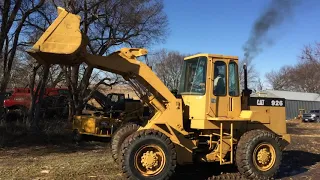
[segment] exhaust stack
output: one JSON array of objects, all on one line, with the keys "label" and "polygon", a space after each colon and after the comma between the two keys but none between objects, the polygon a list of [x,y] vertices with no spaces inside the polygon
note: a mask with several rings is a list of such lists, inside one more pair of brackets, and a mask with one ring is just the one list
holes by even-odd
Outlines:
[{"label": "exhaust stack", "polygon": [[248,88],[247,72],[247,68],[246,64],[243,65],[244,75],[244,88],[242,92],[242,96],[241,98],[242,104],[241,102],[242,106],[242,110],[249,110],[249,105],[250,107],[249,102],[250,95],[252,92],[253,91]]},{"label": "exhaust stack", "polygon": [[247,91],[248,90],[247,79],[247,68],[246,64],[243,65],[244,75],[244,90]]}]

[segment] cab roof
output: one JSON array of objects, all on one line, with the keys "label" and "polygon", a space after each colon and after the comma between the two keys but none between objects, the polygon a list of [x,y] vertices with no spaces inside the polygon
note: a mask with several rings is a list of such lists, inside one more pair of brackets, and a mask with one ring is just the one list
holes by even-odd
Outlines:
[{"label": "cab roof", "polygon": [[196,57],[205,56],[215,58],[225,59],[229,59],[238,60],[238,56],[223,55],[219,54],[213,54],[199,53],[201,54],[196,54],[191,56],[185,57],[184,60],[186,60],[191,59]]}]

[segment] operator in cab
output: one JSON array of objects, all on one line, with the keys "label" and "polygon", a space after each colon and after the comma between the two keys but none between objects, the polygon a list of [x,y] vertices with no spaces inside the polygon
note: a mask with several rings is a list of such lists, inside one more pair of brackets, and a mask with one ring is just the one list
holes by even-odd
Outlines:
[{"label": "operator in cab", "polygon": [[214,94],[217,95],[221,95],[225,93],[225,84],[224,77],[223,75],[219,73],[219,69],[216,67],[214,70]]}]

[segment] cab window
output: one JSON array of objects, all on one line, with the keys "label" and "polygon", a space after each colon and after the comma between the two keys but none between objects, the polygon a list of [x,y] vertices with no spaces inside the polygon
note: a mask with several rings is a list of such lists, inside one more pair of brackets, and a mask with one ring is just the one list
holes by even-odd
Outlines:
[{"label": "cab window", "polygon": [[180,86],[178,94],[204,95],[206,90],[206,75],[207,57],[203,56],[202,56],[187,60],[184,61],[184,62],[182,74],[180,82]]},{"label": "cab window", "polygon": [[239,84],[238,71],[238,67],[236,63],[234,62],[230,62],[229,65],[229,72],[228,76],[229,75],[228,79],[229,79],[228,83],[229,95],[232,96],[239,96]]},{"label": "cab window", "polygon": [[226,94],[226,66],[225,62],[221,61],[216,61],[214,64],[214,95],[217,96],[225,96]]}]

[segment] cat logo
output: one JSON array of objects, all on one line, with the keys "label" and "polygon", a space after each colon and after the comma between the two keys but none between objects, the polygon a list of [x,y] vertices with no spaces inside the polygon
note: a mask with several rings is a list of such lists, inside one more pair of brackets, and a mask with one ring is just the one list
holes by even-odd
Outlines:
[{"label": "cat logo", "polygon": [[266,100],[262,99],[257,99],[257,105],[262,106],[264,106],[264,101]]}]

